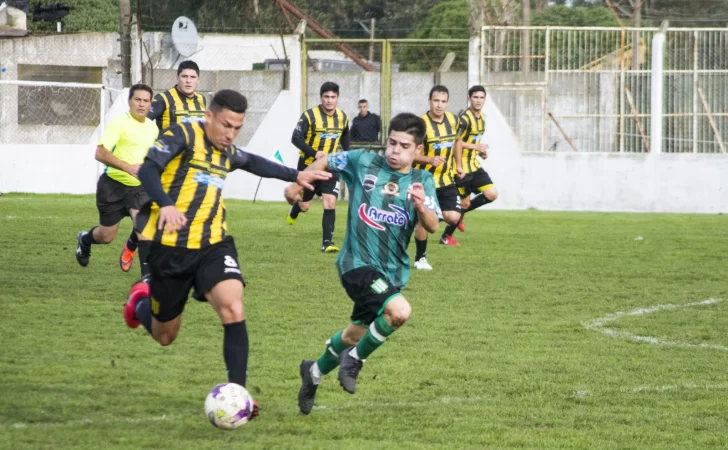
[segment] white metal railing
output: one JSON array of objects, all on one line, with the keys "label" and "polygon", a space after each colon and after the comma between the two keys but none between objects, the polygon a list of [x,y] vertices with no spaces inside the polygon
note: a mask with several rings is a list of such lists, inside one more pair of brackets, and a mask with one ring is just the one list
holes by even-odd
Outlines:
[{"label": "white metal railing", "polygon": [[[664,29],[664,57],[655,61],[653,41],[662,31],[657,28],[552,27],[483,27],[481,39],[481,80],[489,89],[527,151],[563,150],[637,152],[650,151],[650,142],[656,139],[652,129],[658,124],[657,134],[663,136],[657,149],[666,152],[724,152],[724,142],[728,135],[728,28]],[[652,79],[656,69],[660,74],[661,86]],[[651,117],[656,110],[660,120]],[[539,137],[534,130],[542,130]],[[561,145],[569,141],[574,145]]]}]

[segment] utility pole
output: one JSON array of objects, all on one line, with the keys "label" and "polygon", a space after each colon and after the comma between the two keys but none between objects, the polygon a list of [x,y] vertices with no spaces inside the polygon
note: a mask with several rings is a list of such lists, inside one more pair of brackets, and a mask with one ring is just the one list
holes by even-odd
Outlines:
[{"label": "utility pole", "polygon": [[633,0],[638,3],[634,8],[633,14],[634,18],[634,27],[637,29],[633,31],[632,36],[632,70],[639,70],[640,66],[640,34],[638,29],[641,25],[641,11],[644,0]]},{"label": "utility pole", "polygon": [[119,30],[121,70],[122,74],[122,83],[123,87],[131,87],[131,51],[131,38],[130,34],[131,30],[131,11],[130,0],[120,0],[119,4],[120,12],[119,20],[120,26]]},{"label": "utility pole", "polygon": [[[521,56],[522,54],[521,70],[524,74],[530,72],[530,30],[524,28],[521,44]],[[530,27],[530,0],[522,0],[523,26],[525,27]]]},{"label": "utility pole", "polygon": [[372,17],[370,25],[370,39],[372,42],[370,43],[369,52],[369,63],[373,62],[374,58],[374,44],[373,40],[375,39],[375,27],[376,19]]}]

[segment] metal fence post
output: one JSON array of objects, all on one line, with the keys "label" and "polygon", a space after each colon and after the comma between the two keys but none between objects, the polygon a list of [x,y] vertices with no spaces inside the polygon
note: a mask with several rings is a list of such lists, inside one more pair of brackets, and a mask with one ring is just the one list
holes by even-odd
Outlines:
[{"label": "metal fence post", "polygon": [[662,153],[663,131],[664,74],[663,73],[665,37],[665,25],[653,38],[652,47],[651,97],[651,125],[650,144],[652,153],[658,154]]}]

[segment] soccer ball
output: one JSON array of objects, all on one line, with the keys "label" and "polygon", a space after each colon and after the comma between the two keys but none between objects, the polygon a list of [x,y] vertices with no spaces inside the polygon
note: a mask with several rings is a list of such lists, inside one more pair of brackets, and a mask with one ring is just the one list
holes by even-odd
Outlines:
[{"label": "soccer ball", "polygon": [[254,409],[254,400],[247,390],[243,387],[234,383],[222,383],[211,389],[206,398],[204,407],[206,415],[211,424],[218,428],[228,430],[240,427],[248,422],[252,417]]}]

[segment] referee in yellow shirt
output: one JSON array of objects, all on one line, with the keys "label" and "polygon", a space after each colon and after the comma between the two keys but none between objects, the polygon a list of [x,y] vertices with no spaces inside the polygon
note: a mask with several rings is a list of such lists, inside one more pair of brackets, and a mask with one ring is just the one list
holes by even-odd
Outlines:
[{"label": "referee in yellow shirt", "polygon": [[[97,185],[96,202],[99,213],[99,225],[87,231],[80,231],[77,236],[76,259],[82,267],[88,266],[92,244],[108,244],[113,241],[117,233],[120,221],[127,216],[134,218],[141,206],[148,201],[148,197],[144,191],[138,178],[138,171],[149,149],[156,139],[159,131],[154,121],[146,118],[151,106],[152,88],[143,84],[136,84],[129,89],[129,111],[119,115],[109,122],[103,136],[96,149],[96,160],[106,165]],[[133,230],[120,257],[120,267],[125,273],[130,270],[137,247],[139,246],[142,276],[146,276],[146,257],[148,253],[149,240],[140,245],[138,236]]]}]

